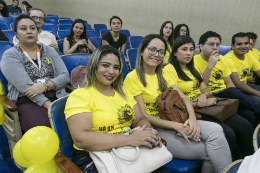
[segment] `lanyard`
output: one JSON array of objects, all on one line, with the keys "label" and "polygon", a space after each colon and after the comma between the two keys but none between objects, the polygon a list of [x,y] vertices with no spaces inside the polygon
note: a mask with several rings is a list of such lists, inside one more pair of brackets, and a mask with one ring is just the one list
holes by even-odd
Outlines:
[{"label": "lanyard", "polygon": [[40,72],[41,67],[40,52],[38,45],[37,46],[37,53],[38,67],[36,63],[35,65],[35,62],[31,59],[27,53],[23,48],[19,42],[19,47],[20,47],[24,54],[33,64],[39,71]]}]

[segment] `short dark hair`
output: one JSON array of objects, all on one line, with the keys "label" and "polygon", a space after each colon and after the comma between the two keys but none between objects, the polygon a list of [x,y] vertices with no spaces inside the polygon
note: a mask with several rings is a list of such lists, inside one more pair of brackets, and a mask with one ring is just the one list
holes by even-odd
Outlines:
[{"label": "short dark hair", "polygon": [[248,37],[249,40],[249,38],[248,34],[243,32],[240,32],[235,34],[232,36],[232,44],[235,45],[235,38],[240,37],[245,38],[243,37]]},{"label": "short dark hair", "polygon": [[213,31],[208,31],[206,32],[200,36],[199,43],[200,44],[204,45],[206,42],[208,38],[215,37],[219,38],[219,39],[221,43],[221,39],[222,40],[220,35],[217,33]]},{"label": "short dark hair", "polygon": [[257,38],[257,34],[254,33],[254,32],[247,32],[248,35],[252,37],[254,37],[252,38],[256,40]]},{"label": "short dark hair", "polygon": [[190,34],[189,27],[185,24],[180,24],[176,26],[174,30],[174,40],[175,40],[180,36],[179,31],[180,33],[180,29],[183,25],[184,26],[187,28],[188,33],[185,35],[190,36]]},{"label": "short dark hair", "polygon": [[17,32],[17,27],[20,20],[25,19],[29,19],[33,21],[38,31],[38,29],[36,23],[30,16],[25,14],[23,14],[19,15],[19,16],[15,18],[14,23],[13,21],[14,32]]},{"label": "short dark hair", "polygon": [[111,27],[112,20],[115,19],[119,19],[121,23],[122,26],[123,23],[121,19],[122,18],[120,18],[117,16],[112,16],[110,19],[110,25]]},{"label": "short dark hair", "polygon": [[27,13],[30,17],[30,12],[33,11],[42,11],[40,12],[44,13],[44,21],[46,21],[46,15],[44,11],[38,8],[31,8]]}]

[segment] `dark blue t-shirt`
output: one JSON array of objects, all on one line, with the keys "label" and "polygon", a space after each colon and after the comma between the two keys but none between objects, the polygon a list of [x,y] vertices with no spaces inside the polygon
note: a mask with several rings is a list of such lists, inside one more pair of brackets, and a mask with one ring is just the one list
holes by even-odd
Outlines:
[{"label": "dark blue t-shirt", "polygon": [[15,13],[22,13],[22,11],[20,7],[18,7],[14,8],[13,5],[8,5],[8,9],[10,13],[14,14]]}]

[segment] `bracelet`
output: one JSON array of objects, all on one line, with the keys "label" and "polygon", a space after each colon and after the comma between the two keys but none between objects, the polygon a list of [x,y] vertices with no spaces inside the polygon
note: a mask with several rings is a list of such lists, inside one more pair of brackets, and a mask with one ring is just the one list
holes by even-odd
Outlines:
[{"label": "bracelet", "polygon": [[50,84],[47,82],[44,83],[45,88],[45,92],[50,90]]},{"label": "bracelet", "polygon": [[208,98],[208,94],[205,92],[200,94],[205,94],[206,96],[206,98]]}]

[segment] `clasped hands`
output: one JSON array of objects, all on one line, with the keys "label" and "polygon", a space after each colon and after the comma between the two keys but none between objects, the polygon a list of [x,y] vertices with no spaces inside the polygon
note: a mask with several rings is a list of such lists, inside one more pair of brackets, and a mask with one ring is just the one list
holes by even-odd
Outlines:
[{"label": "clasped hands", "polygon": [[31,82],[27,83],[27,85],[32,85],[27,89],[26,89],[24,93],[27,97],[32,98],[33,98],[38,95],[44,92],[46,88],[44,84],[35,83]]}]

